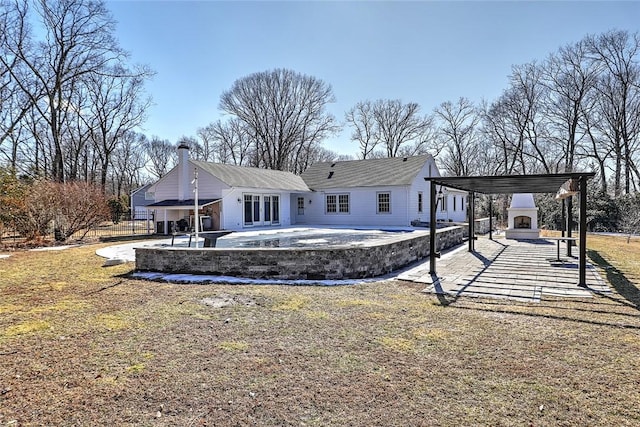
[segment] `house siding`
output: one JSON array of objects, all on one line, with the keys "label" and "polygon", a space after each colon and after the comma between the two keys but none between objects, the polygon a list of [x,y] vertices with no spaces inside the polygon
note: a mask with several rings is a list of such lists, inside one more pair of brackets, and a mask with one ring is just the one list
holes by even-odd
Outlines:
[{"label": "house siding", "polygon": [[[409,225],[407,218],[407,188],[402,186],[394,186],[390,187],[360,188],[338,188],[312,193],[305,198],[305,213],[303,221],[308,224],[329,225],[349,225],[353,226],[374,225]],[[349,194],[349,213],[326,213],[326,198],[327,194]],[[382,192],[389,192],[391,197],[391,213],[378,213],[378,203],[377,194]]]},{"label": "house siding", "polygon": [[168,199],[176,199],[178,192],[178,173],[177,166],[170,171],[162,178],[152,186],[149,191],[154,191],[155,201],[160,201]]}]

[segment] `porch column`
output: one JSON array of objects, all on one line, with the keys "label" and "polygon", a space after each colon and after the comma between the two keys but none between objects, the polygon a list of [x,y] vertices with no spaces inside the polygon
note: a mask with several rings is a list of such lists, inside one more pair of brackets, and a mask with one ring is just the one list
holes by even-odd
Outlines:
[{"label": "porch column", "polygon": [[166,207],[164,210],[164,214],[163,227],[164,234],[170,234],[170,232],[168,230],[167,212],[167,211]]},{"label": "porch column", "polygon": [[430,191],[430,257],[430,268],[429,273],[436,276],[436,259],[437,255],[436,250],[436,230],[437,232],[436,223],[436,186],[434,181],[429,181]]},{"label": "porch column", "polygon": [[579,282],[577,286],[586,287],[586,227],[587,223],[586,219],[587,201],[587,177],[581,176],[579,179],[580,208],[579,219],[580,223],[579,228]]}]

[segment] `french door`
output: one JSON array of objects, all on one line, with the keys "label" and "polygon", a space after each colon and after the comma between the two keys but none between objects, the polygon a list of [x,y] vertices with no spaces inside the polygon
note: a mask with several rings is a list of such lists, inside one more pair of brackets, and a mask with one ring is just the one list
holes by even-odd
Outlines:
[{"label": "french door", "polygon": [[245,226],[279,225],[279,195],[243,194],[244,206],[243,213]]}]

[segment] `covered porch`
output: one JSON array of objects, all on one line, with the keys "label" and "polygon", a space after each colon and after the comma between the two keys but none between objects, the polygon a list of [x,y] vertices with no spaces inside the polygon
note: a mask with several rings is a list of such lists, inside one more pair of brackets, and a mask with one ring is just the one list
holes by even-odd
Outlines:
[{"label": "covered porch", "polygon": [[[195,199],[179,200],[170,199],[155,203],[146,206],[148,211],[155,211],[155,232],[158,234],[171,234],[177,232],[184,232],[195,229]],[[222,199],[198,199],[198,218],[200,223],[198,229],[204,231],[214,231],[220,229],[221,220],[221,203]]]}]

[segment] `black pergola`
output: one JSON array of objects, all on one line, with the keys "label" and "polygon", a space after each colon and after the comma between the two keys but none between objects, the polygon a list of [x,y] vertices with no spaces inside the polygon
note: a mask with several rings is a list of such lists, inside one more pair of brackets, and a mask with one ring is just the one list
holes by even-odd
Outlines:
[{"label": "black pergola", "polygon": [[430,182],[430,273],[435,276],[436,272],[436,258],[440,256],[436,249],[436,186],[453,188],[469,192],[468,212],[469,216],[469,251],[474,252],[475,228],[475,194],[479,193],[488,195],[497,194],[528,193],[558,193],[562,186],[577,190],[580,194],[579,219],[579,286],[586,287],[586,219],[587,181],[596,175],[592,172],[547,174],[531,175],[474,176],[466,177],[425,177],[424,179]]}]

